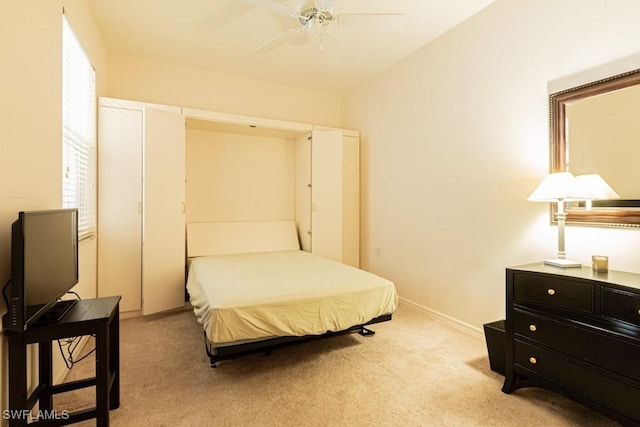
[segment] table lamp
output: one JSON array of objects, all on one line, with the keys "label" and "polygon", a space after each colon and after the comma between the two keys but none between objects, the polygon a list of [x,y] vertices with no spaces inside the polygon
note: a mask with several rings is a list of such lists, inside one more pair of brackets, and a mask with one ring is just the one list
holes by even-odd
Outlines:
[{"label": "table lamp", "polygon": [[556,216],[558,224],[558,251],[557,258],[545,260],[545,264],[564,268],[573,267],[582,267],[580,262],[566,259],[564,232],[566,217],[566,213],[564,207],[565,202],[572,201],[576,201],[591,200],[596,198],[575,176],[568,172],[560,172],[548,174],[528,198],[529,201],[552,202],[557,203],[557,211]]},{"label": "table lamp", "polygon": [[[576,177],[588,191],[594,195],[594,199],[603,200],[615,199],[620,197],[599,174],[588,174],[584,175],[578,175]],[[590,200],[586,200],[586,210],[592,210],[592,201]]]}]

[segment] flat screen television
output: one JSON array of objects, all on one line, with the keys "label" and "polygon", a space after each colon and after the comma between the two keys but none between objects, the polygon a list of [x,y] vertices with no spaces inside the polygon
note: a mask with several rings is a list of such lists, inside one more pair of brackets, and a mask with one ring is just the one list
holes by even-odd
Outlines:
[{"label": "flat screen television", "polygon": [[36,322],[52,321],[64,315],[72,303],[65,301],[54,308],[62,296],[78,283],[78,209],[57,209],[53,210],[27,211],[19,212],[18,218],[12,225],[11,264],[11,279],[3,291],[7,305],[7,312],[3,318],[3,326],[4,330],[23,331]]}]

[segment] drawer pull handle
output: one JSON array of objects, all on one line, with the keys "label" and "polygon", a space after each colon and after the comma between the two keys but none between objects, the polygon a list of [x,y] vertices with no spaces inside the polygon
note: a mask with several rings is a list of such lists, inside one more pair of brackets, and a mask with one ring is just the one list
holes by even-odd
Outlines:
[{"label": "drawer pull handle", "polygon": [[535,324],[531,324],[530,326],[529,324],[529,330],[533,332],[535,332],[537,330],[537,326]]},{"label": "drawer pull handle", "polygon": [[554,296],[556,291],[553,289],[548,289],[547,293],[552,296],[553,294]]},{"label": "drawer pull handle", "polygon": [[534,365],[537,364],[538,360],[537,362],[537,358],[533,357],[530,357],[529,362]]}]

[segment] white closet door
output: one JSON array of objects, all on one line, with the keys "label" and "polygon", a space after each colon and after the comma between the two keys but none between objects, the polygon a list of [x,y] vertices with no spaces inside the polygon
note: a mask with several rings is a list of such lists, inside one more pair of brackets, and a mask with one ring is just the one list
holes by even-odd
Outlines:
[{"label": "white closet door", "polygon": [[144,158],[143,181],[144,194],[143,213],[144,217],[143,226],[142,289],[143,304],[142,309],[145,315],[180,307],[184,305],[185,283],[185,217],[184,210],[185,178],[185,118],[180,114],[148,108],[144,108]]},{"label": "white closet door", "polygon": [[342,216],[343,220],[343,239],[342,262],[357,268],[359,268],[359,255],[360,249],[359,245],[360,231],[360,160],[359,137],[350,136],[344,135],[343,140],[343,212]]},{"label": "white closet door", "polygon": [[312,250],[314,254],[342,262],[343,237],[342,233],[343,225],[342,221],[343,207],[342,203],[343,197],[343,138],[342,131],[330,130],[312,131]]},{"label": "white closet door", "polygon": [[312,240],[311,229],[311,149],[311,134],[296,139],[296,210],[295,215],[301,248],[304,251],[311,252],[311,244]]},{"label": "white closet door", "polygon": [[121,295],[120,310],[124,312],[141,310],[141,219],[142,185],[141,181],[142,165],[142,111],[122,108],[99,107],[98,156],[99,160],[98,177],[98,297]]}]

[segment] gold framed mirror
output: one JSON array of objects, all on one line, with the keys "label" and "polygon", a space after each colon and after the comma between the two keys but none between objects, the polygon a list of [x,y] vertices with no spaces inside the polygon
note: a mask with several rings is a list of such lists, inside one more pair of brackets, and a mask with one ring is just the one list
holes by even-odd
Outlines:
[{"label": "gold framed mirror", "polygon": [[[594,201],[591,209],[586,208],[584,203],[572,203],[567,205],[567,224],[616,227],[640,227],[640,169],[637,165],[640,157],[640,68],[549,95],[550,117],[550,172],[571,172],[575,175],[599,173],[619,195],[620,199]],[[556,222],[556,206],[552,203],[551,212],[552,223]]]}]

